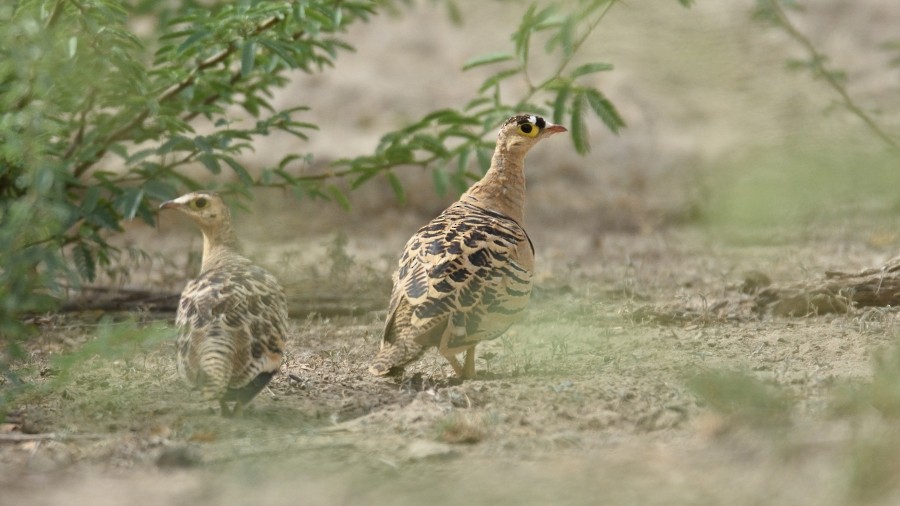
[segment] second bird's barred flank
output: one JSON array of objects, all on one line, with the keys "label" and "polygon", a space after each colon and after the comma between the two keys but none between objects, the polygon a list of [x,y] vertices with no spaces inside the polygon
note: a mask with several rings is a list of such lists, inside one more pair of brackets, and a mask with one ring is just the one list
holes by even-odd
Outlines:
[{"label": "second bird's barred flank", "polygon": [[[265,386],[280,367],[288,328],[287,305],[284,293],[274,276],[241,255],[231,224],[229,211],[219,196],[209,192],[195,192],[165,203],[160,207],[178,209],[190,217],[200,226],[205,241],[200,275],[188,282],[182,293],[176,317],[180,332],[176,342],[178,371],[181,377],[201,391],[205,398],[219,401],[223,415],[239,411]],[[228,402],[234,402],[234,408],[227,407]]]},{"label": "second bird's barred flank", "polygon": [[[397,281],[403,286],[407,297],[414,306],[412,317],[415,325],[427,325],[427,319],[439,317],[449,310],[512,314],[524,309],[524,303],[515,299],[526,299],[530,296],[531,276],[529,267],[518,264],[516,250],[518,244],[528,240],[527,234],[514,220],[465,202],[457,202],[420,231],[410,240],[402,260]],[[468,326],[471,340],[480,340],[480,335],[473,326]],[[491,329],[483,329],[484,333],[493,333]]]}]

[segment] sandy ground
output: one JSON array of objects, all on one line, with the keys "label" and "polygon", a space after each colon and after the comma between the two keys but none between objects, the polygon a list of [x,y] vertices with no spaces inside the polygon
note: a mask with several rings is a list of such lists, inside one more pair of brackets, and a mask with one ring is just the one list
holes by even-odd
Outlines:
[{"label": "sandy ground", "polygon": [[[895,155],[883,155],[851,118],[832,110],[830,92],[801,73],[785,72],[784,61],[798,55],[790,41],[747,21],[748,2],[680,9],[676,3],[635,2],[614,8],[587,55],[617,65],[598,82],[626,117],[630,127],[617,138],[592,122],[593,153],[582,159],[560,138],[541,145],[529,159],[529,226],[538,251],[537,287],[527,319],[498,340],[479,346],[478,380],[459,383],[444,360],[432,351],[399,379],[375,379],[364,371],[377,346],[384,309],[349,309],[333,314],[296,308],[284,370],[241,419],[226,420],[178,383],[174,367],[170,313],[49,315],[14,372],[30,389],[16,398],[0,424],[0,501],[4,504],[426,504],[895,504],[900,500],[899,359],[895,356],[898,312],[893,308],[857,309],[848,314],[779,319],[752,311],[752,296],[739,291],[748,273],[758,270],[783,285],[819,278],[826,269],[854,270],[880,265],[898,250]],[[279,100],[315,104],[309,118],[322,126],[307,146],[284,145],[278,138],[259,148],[253,159],[262,167],[291,150],[308,150],[324,161],[372,150],[380,134],[435,107],[460,105],[485,76],[455,72],[471,56],[506,48],[508,31],[498,31],[495,18],[518,18],[506,1],[467,8],[468,22],[457,29],[429,2],[398,18],[379,18],[348,35],[359,49],[328,75],[299,78]],[[259,194],[238,225],[250,253],[295,290],[387,302],[390,273],[406,237],[453,198],[434,195],[428,174],[408,171],[409,204],[399,207],[378,180],[354,194],[353,211],[273,193]],[[897,99],[888,55],[878,49],[900,18],[900,9],[890,0],[870,0],[849,8],[839,1],[819,2],[797,21],[847,71],[855,97],[882,108],[879,118],[890,126]],[[180,219],[164,216],[157,230],[133,224],[121,243],[149,249],[150,259],[128,267],[127,286],[177,289],[196,267],[200,236]],[[662,323],[647,318],[648,309],[690,316]]]},{"label": "sandy ground", "polygon": [[[264,503],[474,503],[656,504],[838,504],[873,499],[878,505],[895,502],[900,445],[891,412],[877,401],[856,403],[850,389],[872,392],[872,356],[894,346],[897,312],[890,309],[796,319],[761,318],[746,310],[664,326],[635,319],[641,307],[664,307],[675,301],[694,308],[724,300],[740,303],[742,277],[731,268],[736,261],[763,267],[773,279],[800,280],[802,269],[821,270],[842,259],[846,244],[831,236],[794,245],[755,247],[716,244],[702,231],[681,229],[642,236],[610,235],[590,260],[605,266],[604,274],[588,274],[576,265],[544,277],[527,319],[502,338],[479,347],[481,379],[460,384],[445,361],[433,352],[408,369],[403,379],[374,379],[364,371],[375,348],[383,314],[378,311],[349,316],[297,318],[283,371],[241,420],[223,419],[178,383],[172,358],[170,321],[144,314],[148,334],[119,337],[83,319],[57,318],[45,323],[43,336],[17,373],[37,389],[20,397],[0,436],[26,432],[46,435],[30,441],[0,441],[4,497],[11,504],[61,504],[77,500],[101,504]],[[63,351],[75,351],[75,359],[62,360]],[[868,477],[869,466],[885,469]]]}]

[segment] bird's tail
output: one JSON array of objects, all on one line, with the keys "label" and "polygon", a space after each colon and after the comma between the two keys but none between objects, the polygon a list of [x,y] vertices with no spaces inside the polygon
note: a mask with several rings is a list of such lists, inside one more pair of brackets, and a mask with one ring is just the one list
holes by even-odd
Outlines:
[{"label": "bird's tail", "polygon": [[199,351],[199,363],[200,377],[198,383],[204,398],[208,400],[217,400],[222,398],[230,383],[233,369],[234,344],[222,330],[217,322],[211,328]]},{"label": "bird's tail", "polygon": [[369,372],[374,375],[381,376],[391,373],[392,369],[400,367],[412,361],[421,356],[425,349],[423,346],[412,340],[398,340],[391,344],[384,343],[381,349],[371,363],[369,368]]}]

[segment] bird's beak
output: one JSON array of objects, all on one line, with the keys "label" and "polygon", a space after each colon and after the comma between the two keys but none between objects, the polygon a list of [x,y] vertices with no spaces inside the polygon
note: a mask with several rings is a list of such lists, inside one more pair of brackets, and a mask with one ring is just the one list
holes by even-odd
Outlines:
[{"label": "bird's beak", "polygon": [[171,209],[180,207],[181,204],[173,200],[168,201],[164,202],[159,206],[159,210],[167,209]]},{"label": "bird's beak", "polygon": [[548,135],[552,135],[558,133],[567,132],[567,128],[563,126],[555,124],[548,123],[544,129],[544,132]]}]

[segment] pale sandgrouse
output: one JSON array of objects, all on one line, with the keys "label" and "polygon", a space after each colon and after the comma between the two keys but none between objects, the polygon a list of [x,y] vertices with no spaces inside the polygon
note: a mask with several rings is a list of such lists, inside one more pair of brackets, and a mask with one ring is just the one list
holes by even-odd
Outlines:
[{"label": "pale sandgrouse", "polygon": [[[413,235],[407,243],[399,261],[380,348],[369,369],[372,374],[383,375],[402,370],[403,366],[419,358],[429,346],[435,346],[450,363],[458,377],[468,380],[475,377],[475,347],[479,341],[497,338],[521,317],[530,297],[534,256],[533,246],[524,228],[525,185],[524,160],[529,150],[542,139],[567,130],[534,115],[516,115],[501,126],[490,167],[485,175],[448,208]],[[461,366],[455,355],[466,350],[465,365]]]},{"label": "pale sandgrouse", "polygon": [[218,400],[223,416],[238,414],[267,384],[280,367],[288,325],[287,305],[283,290],[273,275],[243,256],[232,225],[230,211],[220,196],[211,192],[199,191],[162,203],[159,209],[176,209],[191,218],[201,229],[203,236],[203,252],[199,276],[187,283],[182,293],[177,311],[176,322],[180,330],[177,340],[177,367],[180,376],[200,391],[206,400]]}]

